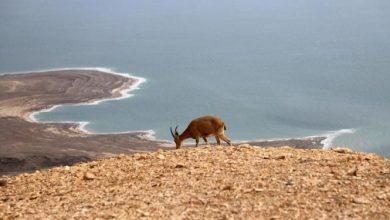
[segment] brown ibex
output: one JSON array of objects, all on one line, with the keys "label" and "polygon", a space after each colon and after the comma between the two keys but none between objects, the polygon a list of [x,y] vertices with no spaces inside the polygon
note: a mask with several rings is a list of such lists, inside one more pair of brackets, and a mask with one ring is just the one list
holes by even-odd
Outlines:
[{"label": "brown ibex", "polygon": [[208,144],[207,137],[211,135],[214,135],[218,145],[220,145],[220,139],[224,140],[227,144],[231,145],[231,141],[223,134],[226,129],[225,123],[218,117],[212,116],[203,116],[192,120],[188,126],[183,133],[179,135],[177,129],[178,125],[173,132],[171,127],[170,130],[176,144],[176,149],[180,148],[182,143],[185,139],[192,138],[196,140],[196,148],[199,143],[199,138],[202,137],[206,144]]}]

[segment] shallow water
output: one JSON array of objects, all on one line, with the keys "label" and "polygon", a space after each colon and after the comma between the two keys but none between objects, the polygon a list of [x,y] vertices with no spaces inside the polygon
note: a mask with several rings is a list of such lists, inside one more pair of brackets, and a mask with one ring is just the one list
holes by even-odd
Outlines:
[{"label": "shallow water", "polygon": [[127,72],[147,79],[130,99],[104,102],[99,105],[63,107],[36,117],[41,120],[76,121],[90,121],[86,128],[95,132],[115,132],[154,129],[157,138],[170,139],[169,127],[179,123],[181,131],[192,118],[205,114],[219,114],[228,124],[227,135],[234,139],[259,139],[295,137],[323,134],[344,129],[352,129],[356,132],[336,137],[331,145],[347,145],[356,149],[390,155],[390,73],[390,2],[385,0],[312,1],[308,0],[288,1],[171,1],[119,1],[102,3],[90,0],[80,1],[51,1],[3,0],[0,4],[0,73],[68,67],[107,67],[119,72]]}]

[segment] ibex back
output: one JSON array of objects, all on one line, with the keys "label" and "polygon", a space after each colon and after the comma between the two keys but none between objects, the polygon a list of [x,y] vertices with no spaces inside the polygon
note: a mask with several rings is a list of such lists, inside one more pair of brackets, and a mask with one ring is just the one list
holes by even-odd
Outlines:
[{"label": "ibex back", "polygon": [[176,149],[179,149],[181,147],[182,143],[185,139],[192,138],[196,140],[196,147],[199,143],[199,138],[202,137],[206,144],[208,144],[207,137],[210,136],[215,136],[218,145],[220,145],[220,139],[224,140],[227,144],[231,145],[231,141],[223,134],[226,129],[225,123],[218,117],[214,116],[202,116],[191,121],[190,123],[183,133],[179,135],[177,129],[178,125],[173,132],[171,127],[170,130],[176,144]]}]

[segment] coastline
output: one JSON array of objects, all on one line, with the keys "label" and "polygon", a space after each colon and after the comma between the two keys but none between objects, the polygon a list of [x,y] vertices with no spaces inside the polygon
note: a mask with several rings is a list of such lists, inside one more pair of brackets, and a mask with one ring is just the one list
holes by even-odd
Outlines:
[{"label": "coastline", "polygon": [[95,134],[84,128],[89,122],[40,122],[35,117],[38,113],[50,111],[64,104],[85,105],[95,105],[105,101],[127,98],[132,95],[128,93],[138,88],[145,79],[124,74],[116,74],[101,68],[79,68],[75,69],[61,69],[0,75],[0,105],[5,107],[0,109],[0,141],[2,145],[0,152],[0,173],[6,174],[22,172],[60,165],[67,165],[123,153],[148,152],[163,148],[166,142],[153,140],[153,131],[142,131],[108,134]]},{"label": "coastline", "polygon": [[[90,122],[86,121],[40,121],[34,117],[41,113],[50,112],[59,107],[66,105],[78,106],[85,105],[97,105],[104,102],[124,99],[132,97],[131,91],[138,90],[140,85],[148,81],[146,78],[135,76],[129,73],[116,72],[109,68],[101,67],[70,67],[68,68],[53,68],[38,70],[15,72],[0,73],[0,76],[14,74],[14,75],[21,74],[42,73],[60,71],[72,71],[76,70],[83,71],[94,71],[103,72],[109,74],[116,75],[135,80],[135,82],[124,88],[117,88],[112,91],[113,95],[119,93],[121,94],[116,97],[110,97],[97,100],[78,103],[64,103],[39,110],[30,113],[26,119],[32,122],[41,123],[72,123],[79,124],[79,129],[83,132],[89,134],[113,134],[134,133],[145,132],[144,137],[150,140],[156,140],[155,133],[153,130],[149,130],[114,132],[95,133],[85,128]],[[292,141],[309,141],[313,140],[316,141],[321,140],[315,145],[322,145],[322,148],[327,149],[331,148],[334,140],[338,137],[345,134],[351,134],[355,133],[357,129],[351,128],[341,129],[327,132],[322,134],[302,137],[284,138],[257,139],[245,140],[237,140],[233,143],[241,144],[248,143],[253,144],[253,143],[269,145],[269,144],[286,141],[287,142]],[[164,142],[168,140],[160,140]]]},{"label": "coastline", "polygon": [[334,139],[343,135],[351,134],[355,133],[358,129],[350,128],[348,129],[341,129],[327,132],[322,134],[303,137],[287,138],[282,138],[262,139],[248,140],[236,141],[236,143],[248,143],[252,145],[269,146],[287,146],[283,143],[287,143],[297,148],[313,148],[328,149],[332,148]]},{"label": "coastline", "polygon": [[[94,133],[84,128],[89,122],[84,121],[78,122],[68,121],[56,122],[40,121],[36,118],[37,114],[51,111],[63,105],[96,105],[103,102],[128,98],[132,96],[130,92],[137,89],[146,79],[122,73],[118,73],[106,68],[62,68],[54,69],[3,74],[0,75],[0,105],[7,108],[0,108],[0,132],[2,136],[0,140],[4,146],[0,151],[0,173],[21,172],[54,166],[71,164],[124,153],[147,152],[154,151],[161,148],[173,149],[174,144],[170,141],[155,139],[153,130],[143,131],[130,131],[115,133]],[[233,141],[233,144],[250,144],[255,146],[268,147],[288,146],[306,149],[321,149],[329,136],[313,136],[301,138],[280,138],[269,140],[259,140]],[[193,146],[189,142],[186,146]]]},{"label": "coastline", "polygon": [[112,90],[112,97],[105,98],[97,100],[90,101],[78,103],[65,103],[53,106],[36,111],[30,113],[27,119],[32,122],[41,123],[72,123],[79,124],[79,130],[85,133],[90,134],[112,134],[135,133],[139,133],[143,132],[145,133],[144,137],[149,140],[157,140],[154,136],[155,132],[152,130],[148,130],[116,132],[110,133],[111,132],[97,133],[93,132],[85,128],[90,122],[88,121],[39,121],[35,116],[46,112],[50,112],[54,110],[59,107],[66,105],[78,106],[87,105],[97,105],[104,102],[108,101],[112,101],[124,99],[129,98],[134,95],[129,92],[140,89],[139,86],[147,81],[146,78],[135,76],[131,74],[127,73],[122,73],[116,72],[108,68],[98,67],[76,67],[72,68],[58,68],[42,70],[34,71],[23,72],[7,73],[8,74],[21,74],[38,73],[42,73],[56,71],[70,71],[74,70],[85,71],[96,71],[105,73],[115,75],[121,76],[135,81],[129,85],[125,85]]}]

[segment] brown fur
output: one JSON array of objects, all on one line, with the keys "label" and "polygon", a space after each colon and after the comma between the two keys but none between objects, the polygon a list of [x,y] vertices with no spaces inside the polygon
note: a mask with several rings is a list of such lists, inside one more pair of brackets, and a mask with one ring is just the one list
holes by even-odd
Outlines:
[{"label": "brown fur", "polygon": [[227,144],[231,145],[231,141],[223,134],[226,129],[225,123],[218,117],[214,116],[202,116],[191,121],[187,128],[185,129],[183,133],[179,135],[177,131],[177,126],[174,133],[171,128],[171,132],[173,137],[176,144],[176,149],[180,148],[182,143],[185,139],[192,138],[196,140],[196,147],[199,143],[199,138],[202,137],[206,144],[208,144],[207,137],[210,136],[215,136],[218,145],[220,145],[220,139],[224,140]]}]

